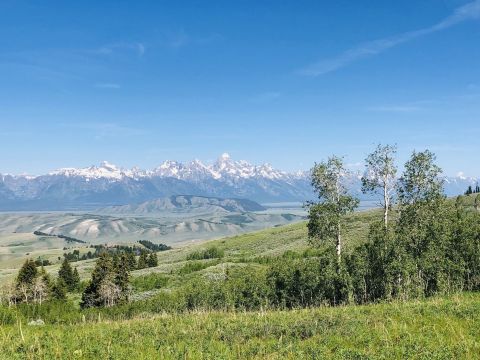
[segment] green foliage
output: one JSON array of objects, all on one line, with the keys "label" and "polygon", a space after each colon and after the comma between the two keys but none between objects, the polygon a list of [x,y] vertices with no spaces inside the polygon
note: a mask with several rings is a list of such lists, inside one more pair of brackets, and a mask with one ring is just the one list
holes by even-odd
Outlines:
[{"label": "green foliage", "polygon": [[193,252],[187,255],[187,260],[199,260],[214,259],[223,258],[224,256],[224,251],[215,246],[212,246],[208,248],[200,251]]},{"label": "green foliage", "polygon": [[443,197],[443,181],[438,177],[442,172],[441,168],[435,164],[436,156],[427,149],[423,152],[413,152],[410,160],[405,165],[405,169],[403,175],[400,180],[398,195],[401,206],[416,205],[420,203],[424,203],[436,200]]},{"label": "green foliage", "polygon": [[375,150],[366,157],[365,162],[365,174],[362,178],[362,192],[365,193],[381,194],[382,202],[381,201],[384,211],[384,226],[388,228],[388,217],[393,201],[393,197],[396,186],[396,181],[397,167],[395,163],[396,146],[386,145],[383,146],[379,144]]},{"label": "green foliage", "polygon": [[169,278],[162,274],[152,273],[150,274],[144,275],[137,277],[133,278],[131,283],[133,287],[136,291],[149,291],[159,289],[166,287],[169,281]]},{"label": "green foliage", "polygon": [[346,173],[342,158],[332,156],[326,161],[315,165],[312,170],[312,184],[314,191],[318,196],[319,202],[308,202],[306,206],[309,212],[308,233],[311,243],[316,246],[320,243],[331,240],[335,241],[337,256],[340,262],[342,247],[341,235],[342,237],[342,228],[345,221],[345,215],[353,211],[359,205],[359,200],[348,194],[348,190],[342,182],[342,175]]},{"label": "green foliage", "polygon": [[164,244],[156,244],[148,240],[139,240],[138,242],[142,245],[149,250],[153,252],[157,252],[170,250],[172,249],[171,247]]},{"label": "green foliage", "polygon": [[62,279],[66,286],[67,290],[71,292],[77,289],[80,280],[79,275],[77,270],[73,270],[67,258],[65,258],[60,268],[58,273],[58,277]]},{"label": "green foliage", "polygon": [[113,260],[111,256],[107,253],[103,253],[98,259],[96,263],[95,267],[92,273],[91,281],[84,291],[82,295],[81,308],[96,307],[104,305],[104,299],[102,299],[101,290],[102,285],[106,281],[111,281],[111,279],[114,275],[114,269]]},{"label": "green foliage", "polygon": [[24,263],[19,271],[19,272],[16,279],[17,286],[24,284],[30,286],[34,283],[36,276],[37,278],[38,272],[35,263],[32,259],[27,259]]},{"label": "green foliage", "polygon": [[132,271],[136,269],[137,267],[137,262],[135,256],[136,255],[132,252],[127,252],[126,255],[126,261],[125,266],[127,267],[128,271]]},{"label": "green foliage", "polygon": [[153,252],[154,253],[150,253],[149,257],[148,255],[147,263],[148,267],[154,267],[158,266],[158,258],[157,254]]},{"label": "green foliage", "polygon": [[35,264],[37,267],[48,266],[53,264],[47,259],[41,259],[40,257],[35,260]]},{"label": "green foliage", "polygon": [[137,265],[137,269],[143,269],[148,267],[148,262],[147,253],[144,251],[140,254]]},{"label": "green foliage", "polygon": [[56,300],[65,300],[66,298],[66,293],[68,289],[68,288],[63,278],[59,277],[58,277],[55,283],[52,288],[51,293],[52,298]]},{"label": "green foliage", "polygon": [[182,275],[186,275],[195,272],[205,269],[214,265],[218,264],[218,262],[198,261],[189,261],[183,266],[178,270],[178,274]]},{"label": "green foliage", "polygon": [[186,310],[202,309],[233,310],[247,310],[258,309],[268,306],[268,299],[269,289],[267,283],[264,269],[250,266],[239,269],[224,268],[224,271],[216,276],[196,278],[182,287],[176,295],[181,299]]},{"label": "green foliage", "polygon": [[118,299],[117,298],[117,303],[124,302],[128,301],[129,285],[130,287],[129,276],[130,276],[128,266],[128,260],[127,256],[124,252],[123,254],[121,254],[116,263],[115,262],[113,267],[114,277],[114,284],[118,287],[120,291],[120,295]]},{"label": "green foliage", "polygon": [[267,276],[271,291],[270,301],[273,306],[283,308],[297,308],[329,304],[334,305],[348,303],[349,286],[348,275],[345,271],[343,261],[338,268],[337,258],[333,248],[329,248],[320,257],[290,260],[280,259],[271,266],[268,272]]}]

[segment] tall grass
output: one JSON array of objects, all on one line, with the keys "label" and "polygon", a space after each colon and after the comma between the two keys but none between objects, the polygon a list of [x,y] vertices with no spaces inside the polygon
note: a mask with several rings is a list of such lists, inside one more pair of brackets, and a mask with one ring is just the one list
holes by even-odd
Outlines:
[{"label": "tall grass", "polygon": [[0,333],[0,358],[5,359],[210,359],[324,359],[477,359],[480,352],[480,323],[477,318],[480,313],[480,294],[464,294],[445,298],[435,298],[421,302],[413,302],[284,311],[231,313],[227,312],[202,312],[138,317],[132,320],[112,322],[103,320],[69,325],[47,325],[43,327],[23,326],[21,336],[18,322],[3,327]]}]

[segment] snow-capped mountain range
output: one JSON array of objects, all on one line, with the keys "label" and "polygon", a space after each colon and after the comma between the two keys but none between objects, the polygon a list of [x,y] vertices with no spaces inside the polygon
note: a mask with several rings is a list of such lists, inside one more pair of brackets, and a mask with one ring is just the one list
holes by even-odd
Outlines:
[{"label": "snow-capped mountain range", "polygon": [[[254,165],[244,161],[235,161],[227,154],[223,154],[214,164],[205,164],[198,160],[187,163],[172,161],[166,161],[152,170],[143,170],[138,168],[124,169],[104,161],[98,166],[92,166],[84,168],[64,168],[40,176],[16,175],[0,175],[0,211],[26,210],[84,210],[106,206],[131,204],[174,195],[214,196],[224,198],[243,198],[261,202],[275,202],[304,201],[313,197],[308,171],[293,173],[276,170],[270,164]],[[459,176],[445,179],[445,188],[447,195],[455,195],[463,193],[468,186],[476,184],[477,179]],[[360,173],[353,173],[346,179],[355,193],[360,196]]]},{"label": "snow-capped mountain range", "polygon": [[[102,178],[114,180],[121,180],[125,178],[138,179],[158,176],[159,177],[168,177],[177,179],[194,181],[205,178],[212,178],[216,180],[231,178],[238,179],[258,178],[260,177],[273,180],[291,177],[288,173],[276,170],[269,164],[264,164],[260,166],[253,165],[245,161],[235,161],[231,159],[229,154],[225,153],[212,165],[207,165],[196,159],[189,163],[185,164],[180,162],[167,160],[157,167],[150,171],[137,168],[127,169],[123,169],[112,164],[107,161],[103,161],[99,166],[92,166],[85,168],[64,168],[53,171],[47,174],[53,176],[82,177],[86,179],[98,179]],[[304,173],[297,173],[296,177],[303,177]]]},{"label": "snow-capped mountain range", "polygon": [[0,210],[62,210],[91,209],[97,207],[138,203],[166,196],[181,195],[214,196],[224,198],[244,198],[262,202],[291,201],[303,201],[312,196],[307,172],[289,173],[277,170],[270,165],[253,165],[245,161],[235,161],[227,154],[223,154],[214,164],[205,164],[198,160],[187,163],[172,161],[166,161],[152,170],[143,170],[138,168],[124,169],[104,161],[100,165],[83,168],[62,168],[41,176],[13,175],[0,175]]}]

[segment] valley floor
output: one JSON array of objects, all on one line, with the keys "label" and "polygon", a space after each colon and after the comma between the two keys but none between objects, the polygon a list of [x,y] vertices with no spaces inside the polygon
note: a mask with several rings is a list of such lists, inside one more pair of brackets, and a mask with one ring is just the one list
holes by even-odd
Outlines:
[{"label": "valley floor", "polygon": [[147,316],[124,321],[102,321],[77,325],[7,326],[0,329],[0,359],[7,359],[285,359],[331,359],[479,359],[480,352],[480,294],[464,294],[413,302],[298,310],[236,313],[211,312],[156,316]]}]

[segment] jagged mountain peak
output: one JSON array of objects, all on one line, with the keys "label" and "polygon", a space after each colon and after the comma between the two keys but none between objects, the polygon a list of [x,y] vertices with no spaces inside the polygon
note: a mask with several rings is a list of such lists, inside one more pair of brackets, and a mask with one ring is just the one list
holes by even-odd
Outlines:
[{"label": "jagged mountain peak", "polygon": [[[227,198],[245,198],[261,202],[305,201],[313,197],[308,171],[290,173],[278,170],[269,164],[255,165],[243,160],[237,161],[225,153],[212,163],[204,163],[198,159],[190,162],[165,161],[153,170],[146,171],[138,168],[125,169],[108,162],[82,168],[65,168],[54,171],[46,175],[34,176],[22,176],[0,175],[0,210],[25,210],[88,209],[105,206],[138,203],[174,195],[185,194],[200,196]],[[445,190],[447,195],[457,195],[463,193],[469,185],[475,186],[477,179],[467,178],[462,174],[457,177],[445,178]],[[361,172],[345,174],[345,180],[354,193],[361,197]]]}]

